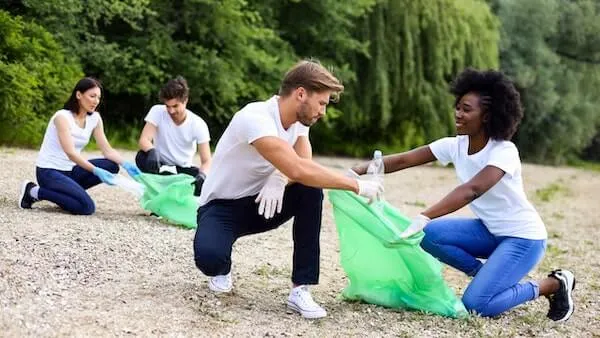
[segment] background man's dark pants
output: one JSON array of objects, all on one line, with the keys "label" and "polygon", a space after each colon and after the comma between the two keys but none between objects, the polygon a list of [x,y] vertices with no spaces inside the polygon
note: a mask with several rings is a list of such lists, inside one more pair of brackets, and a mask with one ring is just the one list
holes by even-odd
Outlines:
[{"label": "background man's dark pants", "polygon": [[[160,166],[169,164],[161,162],[160,158],[157,152],[154,150],[147,152],[140,150],[136,155],[135,161],[138,168],[145,173],[165,175],[170,175],[170,172],[159,172]],[[185,167],[175,166],[178,174],[186,174],[196,178],[194,195],[199,196],[201,191],[202,185],[205,179],[205,174],[197,167],[192,166],[190,167]]]},{"label": "background man's dark pants", "polygon": [[317,284],[319,275],[320,235],[323,195],[322,190],[295,183],[287,187],[284,195],[282,212],[269,220],[258,214],[258,205],[255,201],[256,196],[247,197],[234,200],[214,200],[198,209],[198,224],[194,241],[195,265],[207,276],[225,275],[231,271],[231,256],[233,243],[240,237],[275,229],[293,217],[293,236],[294,244],[292,282],[298,285]]}]

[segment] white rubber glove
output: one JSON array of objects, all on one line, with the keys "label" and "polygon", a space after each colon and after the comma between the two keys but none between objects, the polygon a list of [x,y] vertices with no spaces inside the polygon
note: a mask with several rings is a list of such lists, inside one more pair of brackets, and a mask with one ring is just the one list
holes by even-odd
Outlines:
[{"label": "white rubber glove", "polygon": [[426,216],[419,214],[419,215],[413,218],[411,223],[407,229],[400,234],[400,238],[405,239],[423,230],[426,226],[431,220]]},{"label": "white rubber glove", "polygon": [[362,196],[367,198],[369,204],[376,200],[380,199],[384,191],[382,183],[380,182],[368,180],[357,179],[358,186],[359,190],[358,195]]},{"label": "white rubber glove", "polygon": [[272,218],[276,212],[280,213],[282,209],[283,199],[285,188],[288,182],[287,178],[282,173],[277,170],[275,170],[269,177],[255,200],[256,203],[259,203],[258,211],[259,215],[263,215],[267,219]]}]

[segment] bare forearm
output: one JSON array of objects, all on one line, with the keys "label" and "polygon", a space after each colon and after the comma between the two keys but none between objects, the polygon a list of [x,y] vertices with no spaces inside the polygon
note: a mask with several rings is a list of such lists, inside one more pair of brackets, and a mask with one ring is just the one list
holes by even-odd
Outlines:
[{"label": "bare forearm", "polygon": [[358,193],[358,184],[355,179],[349,178],[325,167],[309,159],[300,159],[298,167],[294,172],[289,175],[287,175],[291,181],[297,182],[309,186],[330,189],[337,189],[353,191],[353,192]]},{"label": "bare forearm", "polygon": [[456,188],[441,200],[434,205],[424,211],[422,214],[432,219],[449,214],[467,205],[480,196],[474,189],[466,185],[462,185]]},{"label": "bare forearm", "polygon": [[122,164],[123,162],[123,160],[119,152],[111,148],[104,151],[103,152],[103,156],[108,159],[118,164]]},{"label": "bare forearm", "polygon": [[203,173],[208,174],[210,170],[211,164],[212,161],[205,161],[207,162],[202,162],[200,169]]},{"label": "bare forearm", "polygon": [[78,153],[67,153],[67,157],[77,165],[90,172],[92,172],[94,167],[94,165],[87,160]]},{"label": "bare forearm", "polygon": [[152,141],[145,138],[141,138],[138,143],[139,146],[142,151],[146,152],[153,148],[153,144]]}]

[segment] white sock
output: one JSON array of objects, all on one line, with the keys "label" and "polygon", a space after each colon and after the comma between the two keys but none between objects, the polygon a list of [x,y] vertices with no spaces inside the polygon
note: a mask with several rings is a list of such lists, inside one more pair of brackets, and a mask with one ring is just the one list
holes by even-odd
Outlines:
[{"label": "white sock", "polygon": [[40,199],[38,198],[39,186],[36,186],[32,188],[29,193],[31,197],[35,199],[36,200]]}]

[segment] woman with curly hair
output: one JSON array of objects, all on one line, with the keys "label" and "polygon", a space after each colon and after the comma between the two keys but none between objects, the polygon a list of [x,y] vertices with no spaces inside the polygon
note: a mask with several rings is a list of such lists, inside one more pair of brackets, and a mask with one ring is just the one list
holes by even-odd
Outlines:
[{"label": "woman with curly hair", "polygon": [[[547,317],[556,321],[566,321],[574,310],[572,291],[575,285],[573,272],[559,269],[551,272],[548,277],[540,281],[521,281],[541,260],[545,252],[547,235],[544,223],[526,196],[523,186],[519,153],[516,147],[510,140],[523,116],[519,93],[509,79],[500,72],[466,69],[456,78],[451,87],[451,92],[455,97],[455,123],[457,136],[442,138],[430,144],[407,152],[386,156],[384,162],[386,174],[437,160],[444,165],[452,162],[461,184],[438,202],[415,217],[402,237],[408,237],[424,229],[425,235],[421,243],[422,248],[441,261],[473,277],[462,298],[466,309],[485,317],[496,316],[518,305],[545,295],[551,304]],[[468,204],[477,218],[441,218],[467,205]],[[368,163],[351,168],[355,174],[366,174]],[[486,259],[485,264],[479,259]]]}]

